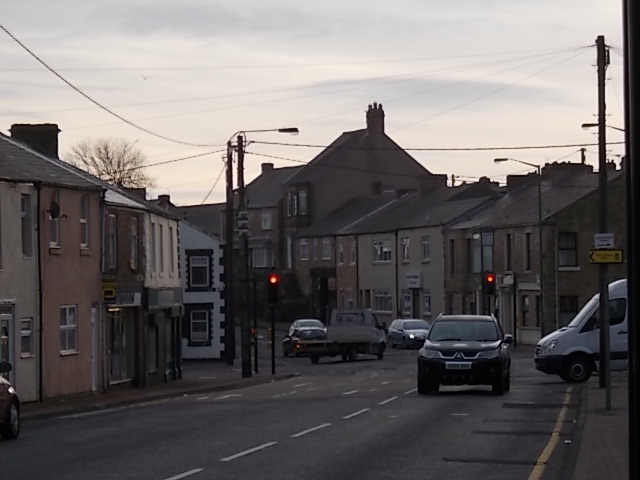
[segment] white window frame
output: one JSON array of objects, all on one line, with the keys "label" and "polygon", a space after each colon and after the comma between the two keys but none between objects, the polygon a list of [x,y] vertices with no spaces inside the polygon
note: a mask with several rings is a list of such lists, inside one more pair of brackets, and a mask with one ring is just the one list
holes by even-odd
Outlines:
[{"label": "white window frame", "polygon": [[337,239],[337,264],[339,265],[343,265],[344,263],[344,251],[343,244],[341,240],[339,242]]},{"label": "white window frame", "polygon": [[273,257],[273,249],[271,248],[261,247],[259,248],[252,249],[252,266],[255,268],[271,268],[274,266]]},{"label": "white window frame", "polygon": [[392,294],[390,290],[373,290],[372,297],[373,302],[372,305],[372,309],[377,312],[384,313],[392,313],[393,311]]},{"label": "white window frame", "polygon": [[[190,332],[190,341],[195,342],[208,342],[210,339],[210,327],[209,310],[192,310],[190,313],[190,326],[189,324]],[[205,324],[205,332],[194,332],[194,324]],[[204,314],[204,319],[200,318],[198,319],[194,318],[194,314]]]},{"label": "white window frame", "polygon": [[272,212],[269,210],[262,210],[261,213],[261,230],[272,230]]},{"label": "white window frame", "polygon": [[87,194],[82,194],[80,200],[80,216],[79,220],[80,224],[80,247],[85,249],[89,247],[89,198]]},{"label": "white window frame", "polygon": [[31,194],[21,194],[21,220],[22,242],[22,255],[29,258],[33,257],[33,232],[32,209]]},{"label": "white window frame", "polygon": [[[578,266],[578,234],[575,232],[558,232],[558,250],[557,254],[558,262],[558,268],[572,268]],[[573,243],[572,248],[563,248],[561,240],[571,239]],[[567,258],[570,258],[571,262],[567,262]]]},{"label": "white window frame", "polygon": [[403,310],[402,308],[403,316],[407,317],[411,315],[412,315],[413,300],[412,293],[410,290],[403,290],[402,295],[403,300],[402,302]]},{"label": "white window frame", "polygon": [[408,237],[402,237],[401,240],[401,244],[402,256],[401,260],[406,263],[410,261],[410,238]]},{"label": "white window frame", "polygon": [[[60,248],[60,229],[59,216],[53,219],[49,211],[49,244],[50,248]],[[53,190],[51,196],[51,203],[56,202],[59,206],[59,193],[57,190]]]},{"label": "white window frame", "polygon": [[423,315],[426,316],[431,316],[432,312],[431,308],[432,308],[431,302],[432,303],[431,293],[430,289],[425,289],[422,294],[423,300]]},{"label": "white window frame", "polygon": [[154,273],[156,272],[157,264],[157,257],[156,250],[157,252],[156,237],[156,223],[151,222],[151,240],[150,238],[151,247],[150,255],[151,259],[151,272]]},{"label": "white window frame", "polygon": [[[189,257],[189,288],[206,288],[210,287],[211,282],[210,263],[210,258],[205,255],[193,255]],[[205,283],[194,283],[194,269],[201,269],[204,268],[205,272]]]},{"label": "white window frame", "polygon": [[117,218],[116,214],[110,213],[108,216],[108,226],[107,224],[108,231],[108,250],[107,252],[108,256],[108,260],[107,267],[111,270],[116,269],[117,265]]},{"label": "white window frame", "polygon": [[[21,358],[26,358],[34,356],[34,338],[33,334],[34,324],[34,319],[30,317],[21,318]],[[25,350],[25,345],[28,347]]]},{"label": "white window frame", "polygon": [[64,305],[60,307],[60,353],[63,354],[78,353],[78,328],[77,305]]},{"label": "white window frame", "polygon": [[421,256],[422,262],[430,262],[431,257],[430,252],[430,235],[426,235],[421,237]]},{"label": "white window frame", "polygon": [[307,194],[306,190],[300,190],[298,193],[298,206],[299,214],[302,215],[306,215],[307,213]]},{"label": "white window frame", "polygon": [[164,251],[164,224],[159,224],[158,236],[159,244],[158,252],[159,256],[159,271],[161,274],[164,273],[165,266],[164,259],[165,258]]},{"label": "white window frame", "polygon": [[169,226],[169,271],[172,275],[175,271],[175,257],[176,257],[175,253],[174,228],[171,226]]},{"label": "white window frame", "polygon": [[384,239],[382,240],[372,240],[373,256],[373,263],[391,263],[391,246],[389,240]]},{"label": "white window frame", "polygon": [[331,260],[332,258],[331,238],[329,237],[323,237],[322,240],[322,260]]},{"label": "white window frame", "polygon": [[307,238],[301,238],[299,241],[299,249],[300,261],[308,261],[309,259],[309,242]]}]

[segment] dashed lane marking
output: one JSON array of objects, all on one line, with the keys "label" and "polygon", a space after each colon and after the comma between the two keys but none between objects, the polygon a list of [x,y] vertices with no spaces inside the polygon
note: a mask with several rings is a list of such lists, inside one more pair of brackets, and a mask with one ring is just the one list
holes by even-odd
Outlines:
[{"label": "dashed lane marking", "polygon": [[369,408],[366,408],[362,409],[347,415],[342,417],[343,419],[347,420],[355,417],[365,413],[370,410]]},{"label": "dashed lane marking", "polygon": [[194,469],[183,473],[181,474],[166,478],[165,480],[179,480],[190,476],[199,473],[204,470],[201,468],[197,468],[199,469]]},{"label": "dashed lane marking", "polygon": [[219,460],[221,462],[227,462],[249,455],[270,447],[275,445],[279,442],[268,442],[258,446],[238,453],[227,457],[225,457]]},{"label": "dashed lane marking", "polygon": [[293,438],[298,438],[321,429],[327,428],[327,427],[331,426],[331,423],[326,423],[319,425],[297,433],[290,436]]},{"label": "dashed lane marking", "polygon": [[385,399],[377,404],[381,406],[387,404],[399,398],[397,396],[393,396],[392,397]]},{"label": "dashed lane marking", "polygon": [[342,395],[352,395],[359,392],[359,390],[350,390],[352,391],[343,392]]}]

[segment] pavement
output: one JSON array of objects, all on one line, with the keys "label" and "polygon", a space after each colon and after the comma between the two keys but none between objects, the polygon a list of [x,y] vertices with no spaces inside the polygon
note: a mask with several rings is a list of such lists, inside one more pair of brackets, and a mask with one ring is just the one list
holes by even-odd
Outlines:
[{"label": "pavement", "polygon": [[[611,373],[610,403],[607,409],[606,389],[599,387],[599,379],[597,375],[592,376],[585,384],[579,386],[584,397],[578,413],[573,453],[569,458],[569,463],[574,460],[574,465],[565,465],[563,478],[556,480],[629,480],[629,446],[628,371]],[[184,360],[183,365],[183,378],[169,383],[140,389],[126,388],[113,388],[107,393],[93,393],[22,404],[21,419],[27,422],[31,419],[51,417],[103,409],[115,408],[136,403],[145,403],[170,398],[220,391],[227,391],[289,378],[295,374],[281,373],[271,374],[271,363],[259,365],[259,373],[253,373],[251,377],[243,378],[239,359],[232,366],[223,361]]]}]

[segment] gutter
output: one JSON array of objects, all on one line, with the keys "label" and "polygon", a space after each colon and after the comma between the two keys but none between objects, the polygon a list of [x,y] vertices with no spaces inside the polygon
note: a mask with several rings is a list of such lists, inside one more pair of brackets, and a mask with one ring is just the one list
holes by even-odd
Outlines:
[{"label": "gutter", "polygon": [[37,195],[36,206],[37,210],[36,221],[37,259],[38,307],[38,355],[38,398],[39,402],[43,402],[44,397],[43,392],[43,355],[44,351],[43,344],[43,303],[42,280],[42,263],[41,259],[42,255],[41,246],[41,193],[42,183],[38,180],[35,184]]}]

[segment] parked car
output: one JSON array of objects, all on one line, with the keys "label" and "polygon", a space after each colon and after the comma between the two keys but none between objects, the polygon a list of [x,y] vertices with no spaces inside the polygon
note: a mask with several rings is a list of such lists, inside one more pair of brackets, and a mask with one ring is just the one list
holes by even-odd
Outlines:
[{"label": "parked car", "polygon": [[326,339],[327,330],[323,322],[317,319],[297,319],[291,324],[287,334],[284,338],[282,344],[283,352],[283,356],[299,356],[307,354],[305,347],[299,340],[322,340]]},{"label": "parked car", "polygon": [[2,375],[9,373],[12,369],[12,364],[5,362],[0,362],[0,437],[7,439],[17,439],[20,429],[20,402],[16,391],[9,381]]},{"label": "parked car", "polygon": [[424,320],[420,319],[414,319],[405,318],[394,320],[389,327],[387,333],[387,343],[393,348],[400,346],[403,348],[420,348],[423,344],[430,328],[430,324]]},{"label": "parked car", "polygon": [[505,334],[493,315],[441,315],[433,322],[423,346],[419,351],[418,360],[417,388],[419,394],[437,393],[440,385],[491,385],[494,394],[501,395],[510,390],[510,370],[511,360],[508,346],[513,342],[513,335]]}]

